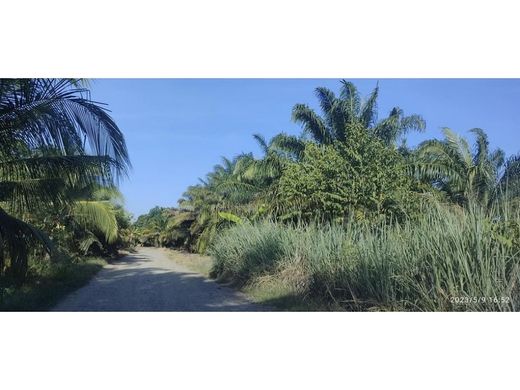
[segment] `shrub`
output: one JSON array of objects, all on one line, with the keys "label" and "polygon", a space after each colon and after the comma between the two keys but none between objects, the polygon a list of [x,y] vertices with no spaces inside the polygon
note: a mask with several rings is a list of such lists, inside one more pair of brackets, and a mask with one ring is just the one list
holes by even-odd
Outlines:
[{"label": "shrub", "polygon": [[381,214],[401,216],[405,211],[407,203],[406,198],[410,193],[410,180],[405,171],[405,160],[394,148],[385,145],[378,139],[370,135],[362,128],[352,125],[349,131],[348,142],[337,142],[331,145],[319,145],[312,143],[307,143],[302,161],[291,163],[284,171],[279,184],[280,203],[288,212],[308,219],[317,215],[325,220],[336,220],[352,216],[362,218],[368,214]]}]

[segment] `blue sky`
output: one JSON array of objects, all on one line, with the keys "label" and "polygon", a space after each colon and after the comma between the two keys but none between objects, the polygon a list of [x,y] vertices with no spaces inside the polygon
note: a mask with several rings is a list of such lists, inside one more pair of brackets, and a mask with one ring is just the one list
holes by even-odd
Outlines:
[{"label": "blue sky", "polygon": [[[324,86],[336,91],[340,88],[338,79],[96,79],[91,82],[92,99],[107,103],[113,117],[125,135],[133,167],[130,177],[120,184],[128,210],[137,217],[156,205],[175,206],[185,189],[209,172],[222,156],[232,157],[242,152],[259,151],[252,137],[252,133],[261,133],[268,138],[282,131],[293,134],[300,134],[301,128],[290,120],[292,106],[297,103],[305,103],[317,109],[314,88]],[[379,80],[380,92],[378,117],[383,118],[395,106],[402,108],[406,114],[416,113],[423,116],[427,124],[427,131],[422,134],[413,134],[408,137],[409,144],[413,145],[427,138],[441,137],[441,127],[448,127],[467,136],[470,128],[480,127],[488,132],[492,147],[501,147],[509,155],[520,151],[520,139],[517,135],[520,129],[520,80],[485,79],[348,79],[354,82],[363,95],[368,95]]]}]

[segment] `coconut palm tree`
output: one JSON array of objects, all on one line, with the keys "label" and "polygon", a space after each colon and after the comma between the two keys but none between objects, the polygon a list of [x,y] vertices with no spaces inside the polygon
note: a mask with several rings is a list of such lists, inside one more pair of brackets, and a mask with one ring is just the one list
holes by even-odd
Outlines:
[{"label": "coconut palm tree", "polygon": [[414,171],[418,178],[431,182],[436,187],[447,193],[452,200],[460,204],[465,204],[471,201],[476,201],[486,205],[500,197],[507,192],[511,195],[518,195],[518,184],[520,180],[520,156],[514,156],[506,161],[504,151],[500,149],[490,150],[487,134],[481,129],[476,128],[469,131],[477,137],[472,149],[468,140],[445,127],[443,140],[428,140],[419,145],[415,153]]},{"label": "coconut palm tree", "polygon": [[67,211],[67,217],[73,224],[79,228],[81,236],[79,243],[80,250],[85,254],[95,243],[101,250],[107,245],[113,244],[119,238],[119,227],[117,219],[118,207],[123,201],[123,196],[116,187],[88,186],[70,197],[74,199]]},{"label": "coconut palm tree", "polygon": [[[63,79],[0,79],[0,272],[10,271],[19,278],[23,278],[27,268],[27,258],[30,248],[39,242],[49,251],[53,246],[43,233],[20,219],[25,214],[49,204],[58,205],[72,202],[67,196],[71,189],[80,188],[93,184],[110,185],[127,172],[130,165],[127,149],[123,135],[102,104],[91,100],[89,91],[81,80]],[[5,259],[10,259],[9,265]]]}]

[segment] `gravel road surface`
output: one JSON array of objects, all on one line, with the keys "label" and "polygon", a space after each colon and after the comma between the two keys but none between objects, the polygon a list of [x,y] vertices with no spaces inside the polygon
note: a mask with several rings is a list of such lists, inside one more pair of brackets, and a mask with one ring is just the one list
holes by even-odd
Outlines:
[{"label": "gravel road surface", "polygon": [[126,256],[106,266],[85,286],[69,295],[55,307],[52,311],[263,311],[267,309],[250,302],[245,295],[230,288],[221,285],[187,269],[171,260],[163,250],[154,248],[140,248],[137,253]]}]

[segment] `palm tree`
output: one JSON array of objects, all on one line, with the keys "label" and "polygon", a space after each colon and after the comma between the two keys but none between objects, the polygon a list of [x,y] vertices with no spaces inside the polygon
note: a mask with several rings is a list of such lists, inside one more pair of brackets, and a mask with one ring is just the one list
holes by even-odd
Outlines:
[{"label": "palm tree", "polygon": [[187,249],[192,249],[196,244],[196,238],[192,233],[192,229],[197,222],[196,214],[194,212],[184,209],[185,210],[172,209],[169,216],[166,226],[161,237],[168,246],[180,247]]},{"label": "palm tree", "polygon": [[[180,208],[185,218],[191,221],[189,232],[192,238],[190,241],[193,243],[195,249],[200,253],[204,253],[209,243],[215,235],[220,221],[219,213],[224,211],[223,198],[221,194],[211,185],[206,185],[201,184],[194,186],[190,186],[179,201]],[[173,230],[178,230],[181,224],[174,220],[168,226],[171,235]]]},{"label": "palm tree", "polygon": [[471,201],[476,201],[486,205],[507,192],[518,195],[518,184],[520,180],[520,156],[514,156],[506,161],[504,152],[500,149],[490,150],[487,134],[483,130],[477,128],[469,131],[475,135],[476,139],[472,149],[465,138],[456,134],[452,130],[444,128],[444,140],[428,140],[419,145],[415,153],[414,169],[417,177],[430,182],[448,194],[452,200],[460,204],[465,204]]},{"label": "palm tree", "polygon": [[118,207],[123,200],[123,196],[116,187],[88,186],[70,197],[74,200],[67,211],[67,216],[74,226],[79,228],[81,234],[79,245],[81,251],[85,253],[95,244],[101,249],[108,245],[112,244],[119,238],[119,227],[117,219]]},{"label": "palm tree", "polygon": [[277,135],[268,142],[265,137],[259,134],[254,134],[253,137],[261,150],[262,155],[259,159],[255,159],[252,154],[241,155],[237,158],[236,167],[234,173],[240,178],[247,181],[257,187],[268,187],[281,176],[284,167],[289,157],[286,153],[290,148],[282,146],[282,137],[287,137],[283,139],[285,140],[290,138],[282,134]]},{"label": "palm tree", "polygon": [[520,154],[516,154],[507,158],[500,172],[500,178],[499,178],[495,193],[495,198],[503,198],[507,199],[516,198],[520,197]]},{"label": "palm tree", "polygon": [[[129,170],[130,164],[124,137],[120,130],[101,103],[92,101],[88,90],[81,80],[63,79],[0,79],[0,273],[8,270],[20,279],[25,275],[29,250],[36,243],[41,243],[48,250],[52,250],[52,245],[43,233],[15,216],[21,216],[49,204],[57,205],[71,202],[66,196],[70,189],[85,187],[92,184],[110,185]],[[10,264],[5,263],[10,258]]]},{"label": "palm tree", "polygon": [[[217,164],[201,183],[194,186],[190,186],[179,201],[179,206],[184,216],[176,221],[172,221],[169,226],[170,230],[179,228],[183,220],[191,220],[190,233],[193,238],[195,248],[199,253],[204,253],[221,225],[231,221],[250,200],[253,186],[242,180],[241,176],[247,168],[244,156],[240,156],[232,160],[222,157],[222,164]],[[243,164],[240,169],[240,160]]]},{"label": "palm tree", "polygon": [[[361,124],[367,131],[380,139],[388,145],[395,145],[397,141],[409,131],[424,131],[426,122],[418,115],[405,116],[403,110],[397,107],[392,108],[388,117],[378,122],[377,117],[377,101],[380,87],[376,86],[367,99],[362,100],[358,91],[353,83],[342,80],[339,98],[330,90],[323,87],[316,88],[316,95],[319,101],[323,116],[318,115],[315,111],[305,104],[296,104],[293,109],[292,116],[293,120],[303,126],[304,135],[308,136],[315,142],[322,144],[330,144],[337,141],[348,142],[348,126],[352,124]],[[281,144],[293,144],[293,150],[301,150],[301,144],[294,144],[295,139],[288,140],[282,136]]]}]

